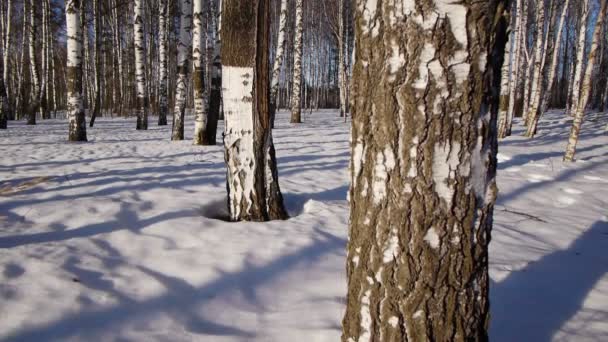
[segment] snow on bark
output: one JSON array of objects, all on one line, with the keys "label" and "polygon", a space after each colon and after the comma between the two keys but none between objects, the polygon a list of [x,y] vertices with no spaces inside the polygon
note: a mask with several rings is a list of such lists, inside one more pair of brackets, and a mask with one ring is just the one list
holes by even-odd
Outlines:
[{"label": "snow on bark", "polygon": [[141,0],[134,0],[134,16],[133,27],[135,51],[135,77],[136,81],[137,117],[137,123],[136,128],[139,130],[147,130],[148,126],[148,108],[146,92],[146,73],[144,64],[146,60],[145,55],[144,24],[144,7]]},{"label": "snow on bark", "polygon": [[180,29],[179,40],[177,48],[178,52],[177,61],[177,74],[175,100],[173,112],[173,117],[172,140],[175,141],[184,139],[184,124],[187,96],[187,87],[189,68],[189,53],[191,41],[192,11],[192,4],[191,0],[180,0]]},{"label": "snow on bark", "polygon": [[[608,0],[601,0],[601,6],[597,16],[590,50],[587,63],[581,86],[579,100],[576,104],[576,110],[574,114],[574,118],[565,153],[564,161],[573,162],[576,151],[576,147],[581,127],[583,122],[585,110],[590,96],[592,81],[592,75],[598,52],[603,30],[602,29],[605,17]],[[578,92],[576,88],[574,92]]]},{"label": "snow on bark", "polygon": [[80,18],[80,7],[83,5],[80,0],[68,0],[65,5],[66,11],[67,65],[67,105],[68,127],[69,132],[68,139],[71,141],[87,141],[85,116],[83,102],[82,85],[82,28]]},{"label": "snow on bark", "polygon": [[294,62],[293,81],[291,103],[291,123],[301,123],[301,94],[302,72],[302,57],[303,41],[302,37],[303,27],[303,0],[295,0],[295,25],[294,48]]}]

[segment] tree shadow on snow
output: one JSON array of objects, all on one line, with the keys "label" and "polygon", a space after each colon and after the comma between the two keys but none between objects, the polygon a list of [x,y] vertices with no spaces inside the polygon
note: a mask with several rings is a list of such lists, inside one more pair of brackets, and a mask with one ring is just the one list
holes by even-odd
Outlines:
[{"label": "tree shadow on snow", "polygon": [[[608,272],[608,257],[605,252],[608,245],[608,222],[598,221],[566,249],[553,252],[527,265],[524,269],[512,272],[507,278],[498,283],[492,282],[491,293],[491,327],[490,331],[493,341],[551,341],[553,336],[575,315],[580,311],[588,294],[599,280]],[[608,318],[608,309],[596,313],[593,321],[605,322]],[[581,328],[576,331],[568,330],[568,336],[591,338],[585,335],[587,329]],[[608,340],[608,335],[592,337],[600,340]]]}]

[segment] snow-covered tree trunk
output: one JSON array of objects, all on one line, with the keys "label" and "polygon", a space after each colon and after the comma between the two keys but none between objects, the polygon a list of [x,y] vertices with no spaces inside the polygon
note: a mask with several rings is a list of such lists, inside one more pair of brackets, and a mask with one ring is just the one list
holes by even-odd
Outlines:
[{"label": "snow-covered tree trunk", "polygon": [[506,41],[509,11],[504,0],[468,1],[419,0],[407,1],[408,8],[397,7],[403,2],[394,0],[360,2],[356,9],[355,60],[353,73],[352,144],[350,204],[350,223],[347,264],[348,287],[346,312],[343,321],[342,342],[363,341],[488,341],[489,297],[488,252],[496,188],[497,117],[499,101],[500,74]]},{"label": "snow-covered tree trunk", "polygon": [[286,39],[286,33],[285,35],[287,20],[287,13],[288,9],[287,4],[287,0],[281,0],[281,4],[279,24],[279,29],[277,43],[276,53],[273,66],[271,81],[270,107],[271,109],[271,127],[274,128],[275,115],[277,107],[277,93],[278,95],[281,68],[284,56]]},{"label": "snow-covered tree trunk", "polygon": [[195,145],[204,145],[208,115],[207,105],[208,105],[207,99],[208,93],[207,86],[204,82],[205,64],[205,45],[206,37],[204,23],[204,15],[203,0],[193,0],[194,4],[193,9],[193,74],[194,102],[195,125],[193,143]]},{"label": "snow-covered tree trunk", "polygon": [[180,0],[180,32],[178,44],[177,71],[175,102],[173,113],[173,119],[172,140],[176,141],[180,140],[184,140],[184,124],[187,96],[187,88],[189,68],[189,52],[191,45],[192,9],[192,4],[191,0]]},{"label": "snow-covered tree trunk", "polygon": [[226,85],[222,87],[225,113],[225,127],[224,138],[227,173],[228,204],[231,221],[262,221],[287,218],[287,214],[283,206],[283,201],[279,186],[270,123],[270,101],[268,53],[269,41],[269,0],[224,0],[222,10],[222,40],[223,80]]},{"label": "snow-covered tree trunk", "polygon": [[146,59],[145,54],[144,23],[144,5],[141,0],[134,0],[134,24],[133,28],[135,51],[135,67],[136,89],[136,98],[137,124],[136,129],[141,130],[147,130],[148,126],[148,101],[146,91],[146,73],[144,64]]},{"label": "snow-covered tree trunk", "polygon": [[167,88],[168,64],[167,55],[168,51],[167,30],[167,0],[159,0],[159,84],[159,111],[158,126],[167,125],[168,99]]},{"label": "snow-covered tree trunk", "polygon": [[551,57],[551,62],[546,72],[547,76],[545,82],[541,82],[541,87],[538,93],[538,97],[535,101],[537,102],[536,111],[532,112],[527,128],[526,137],[533,137],[536,133],[539,120],[547,109],[552,85],[554,81],[557,69],[557,65],[559,58],[559,53],[562,40],[562,34],[565,23],[566,16],[568,8],[569,0],[566,0],[563,6],[562,12],[560,16],[560,20],[556,34],[551,34],[549,37],[554,44],[548,49],[548,53]]},{"label": "snow-covered tree trunk", "polygon": [[580,26],[578,34],[577,50],[574,77],[572,84],[570,98],[570,106],[567,110],[567,112],[570,116],[574,116],[576,111],[578,111],[579,98],[581,90],[581,85],[584,69],[585,71],[585,63],[584,59],[586,47],[587,25],[587,21],[589,16],[590,10],[589,0],[581,0],[580,4],[581,8],[580,17]]},{"label": "snow-covered tree trunk", "polygon": [[580,130],[583,122],[585,110],[590,96],[592,75],[597,56],[599,49],[599,44],[602,37],[602,29],[605,19],[608,0],[601,0],[600,9],[597,16],[590,50],[586,67],[582,81],[579,100],[576,106],[573,123],[569,137],[564,158],[564,161],[570,162],[574,160]]},{"label": "snow-covered tree trunk", "polygon": [[35,12],[37,0],[30,0],[29,14],[30,16],[30,26],[28,32],[29,53],[30,63],[30,74],[32,85],[32,96],[29,107],[27,110],[28,114],[28,118],[27,125],[36,125],[36,119],[39,103],[38,101],[40,97],[40,83],[39,70],[36,61],[36,33],[37,27],[36,22],[37,18]]},{"label": "snow-covered tree trunk", "polygon": [[68,137],[69,141],[87,141],[85,115],[83,104],[83,84],[82,80],[83,76],[82,63],[82,28],[80,20],[80,7],[83,6],[81,0],[67,0],[65,6],[66,10],[67,42],[67,93],[68,97],[67,110],[69,129],[69,133]]},{"label": "snow-covered tree trunk", "polygon": [[302,57],[303,41],[302,37],[303,29],[303,0],[295,0],[295,25],[294,48],[294,60],[293,85],[291,97],[291,123],[301,123],[301,94],[302,72]]}]

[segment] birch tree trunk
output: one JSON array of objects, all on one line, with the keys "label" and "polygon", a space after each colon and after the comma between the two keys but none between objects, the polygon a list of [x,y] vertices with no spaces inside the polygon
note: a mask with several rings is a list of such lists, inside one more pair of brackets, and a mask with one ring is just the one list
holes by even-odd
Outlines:
[{"label": "birch tree trunk", "polygon": [[[508,105],[506,114],[504,116],[504,120],[499,121],[498,134],[499,138],[505,138],[511,134],[512,123],[515,113],[515,103],[517,99],[516,95],[517,95],[521,72],[519,67],[522,63],[523,57],[521,52],[523,47],[526,28],[521,26],[526,25],[523,17],[527,13],[525,9],[527,5],[523,4],[523,0],[517,0],[516,7],[515,24],[513,33],[511,36],[514,40],[512,46],[514,50],[511,60],[512,71],[509,74],[509,84]],[[508,59],[505,59],[505,64],[509,65],[508,63]],[[504,71],[504,64],[503,66],[503,73]]]},{"label": "birch tree trunk", "polygon": [[144,64],[146,59],[145,55],[144,22],[144,8],[141,0],[134,0],[134,24],[133,28],[134,34],[135,56],[136,97],[137,124],[136,129],[139,130],[147,130],[148,126],[148,101],[146,91],[146,73]]},{"label": "birch tree trunk", "polygon": [[527,125],[537,110],[539,103],[539,93],[543,78],[542,71],[546,52],[543,48],[545,41],[544,27],[545,25],[545,9],[544,0],[537,1],[536,31],[537,31],[534,48],[534,60],[530,93],[530,102],[527,108],[525,106],[525,121]]},{"label": "birch tree trunk", "polygon": [[24,95],[23,97],[24,74],[26,69],[25,60],[25,55],[28,48],[27,42],[29,38],[28,22],[26,13],[27,11],[27,4],[29,3],[24,1],[23,5],[24,7],[24,11],[22,27],[22,44],[19,65],[17,92],[17,97],[16,102],[15,109],[17,113],[17,119],[21,119],[24,115]]},{"label": "birch tree trunk", "polygon": [[[511,75],[512,73],[510,69],[511,51],[511,47],[514,43],[512,38],[510,38],[506,44],[504,56],[504,61],[501,72],[500,98],[498,120],[498,135],[500,139],[506,137],[506,132],[509,119],[507,117],[510,104],[510,99]],[[510,37],[516,36],[516,31],[511,33],[510,32]]]},{"label": "birch tree trunk", "polygon": [[345,40],[345,29],[344,20],[345,22],[344,14],[345,0],[338,0],[339,13],[338,16],[339,23],[338,24],[339,31],[338,36],[338,56],[339,80],[340,112],[340,117],[346,116],[347,90],[346,72],[345,57],[345,51],[346,47]]},{"label": "birch tree trunk", "polygon": [[203,0],[193,0],[194,4],[193,17],[193,63],[194,67],[193,74],[194,100],[194,105],[195,125],[193,143],[195,145],[204,145],[208,115],[207,104],[207,87],[204,83],[204,74],[205,70],[204,55],[206,51],[205,46],[206,37],[204,24],[203,20],[204,16]]},{"label": "birch tree trunk", "polygon": [[30,69],[30,74],[32,82],[32,96],[28,110],[28,118],[27,125],[36,125],[36,118],[39,105],[40,91],[40,83],[39,70],[36,61],[36,28],[37,30],[35,8],[36,0],[30,0],[30,25],[28,33],[29,35],[29,47]]},{"label": "birch tree trunk", "polygon": [[[586,46],[587,26],[587,22],[590,10],[589,0],[581,0],[580,4],[581,8],[580,19],[580,27],[578,35],[577,51],[574,75],[574,79],[572,83],[571,92],[570,108],[567,108],[568,115],[572,116],[576,115],[575,111],[578,111],[579,97],[581,90],[581,84],[583,73],[585,69],[584,60]],[[574,107],[574,113],[572,110]]]},{"label": "birch tree trunk", "polygon": [[[0,79],[0,129],[7,129],[7,124],[9,113],[9,108],[7,94],[5,86],[4,77]],[[4,63],[0,63],[0,68],[1,74],[5,73],[4,72]],[[5,54],[7,53],[5,49],[3,49],[2,53]]]},{"label": "birch tree trunk", "polygon": [[281,0],[281,5],[277,43],[276,55],[274,60],[272,73],[271,84],[270,104],[271,120],[271,127],[274,128],[274,124],[277,105],[277,96],[279,88],[279,83],[282,63],[284,56],[286,37],[285,33],[287,21],[287,0]]},{"label": "birch tree trunk", "polygon": [[[602,27],[605,19],[608,0],[601,0],[601,6],[596,21],[590,50],[580,92],[579,100],[576,106],[576,110],[574,114],[574,118],[564,158],[564,161],[569,162],[573,162],[576,151],[576,148],[581,127],[583,122],[585,110],[588,102],[591,89],[591,82],[594,65],[598,52],[599,43],[602,37]],[[577,89],[574,89],[576,94]]]},{"label": "birch tree trunk", "polygon": [[228,204],[231,221],[263,221],[286,218],[287,214],[283,206],[283,201],[279,186],[270,122],[270,101],[268,53],[269,39],[269,0],[254,0],[250,1],[232,0],[224,0],[222,10],[222,37],[223,79],[227,84],[222,87],[225,111],[225,127],[224,138],[227,173]]},{"label": "birch tree trunk", "polygon": [[94,98],[93,111],[90,122],[90,127],[93,127],[96,117],[100,116],[101,110],[101,62],[102,64],[101,55],[101,47],[102,43],[101,38],[101,30],[100,21],[101,13],[100,0],[93,0],[93,17],[94,45],[93,55],[94,86]]},{"label": "birch tree trunk", "polygon": [[205,70],[207,77],[205,83],[205,102],[207,113],[207,118],[203,138],[203,145],[216,145],[216,140],[221,98],[221,63],[219,55],[219,35],[217,32],[217,19],[214,1],[210,1],[206,12],[207,18],[207,22]]},{"label": "birch tree trunk", "polygon": [[184,140],[184,124],[187,95],[187,87],[189,67],[189,52],[191,44],[192,10],[192,4],[191,0],[180,0],[180,33],[178,45],[177,76],[175,99],[175,103],[173,113],[173,122],[172,141]]},{"label": "birch tree trunk", "polygon": [[294,61],[293,84],[291,102],[291,123],[301,123],[301,94],[302,72],[302,56],[303,42],[302,38],[303,26],[303,0],[295,0],[295,25],[294,48]]},{"label": "birch tree trunk", "polygon": [[[10,83],[9,79],[10,61],[9,57],[11,53],[11,44],[12,8],[13,0],[7,0],[7,17],[6,24],[4,30],[5,38],[4,42],[3,61],[3,78],[5,89],[5,94],[10,94],[10,88],[9,90]],[[5,118],[11,117],[14,110],[14,108],[11,108],[11,102],[7,100],[5,104],[6,107]]]},{"label": "birch tree trunk", "polygon": [[168,100],[167,87],[168,66],[167,59],[167,52],[168,48],[167,43],[167,0],[159,0],[159,84],[159,112],[158,125],[161,126],[167,125]]},{"label": "birch tree trunk", "polygon": [[363,1],[356,7],[355,62],[353,76],[352,144],[350,204],[350,223],[347,264],[348,285],[347,306],[343,322],[342,341],[488,341],[489,303],[488,246],[491,232],[493,209],[497,192],[496,182],[497,120],[501,68],[506,40],[509,11],[505,1],[467,1],[413,0],[407,10],[398,10],[397,0]]},{"label": "birch tree trunk", "polygon": [[83,104],[82,59],[82,28],[80,20],[80,7],[83,5],[81,0],[67,0],[65,5],[66,10],[67,40],[67,92],[68,98],[67,107],[68,123],[69,132],[68,137],[69,141],[87,141],[85,115]]},{"label": "birch tree trunk", "polygon": [[[224,113],[221,105],[222,101],[222,78],[221,43],[221,27],[222,17],[221,12],[222,4],[222,0],[219,0],[220,13],[216,13],[215,1],[211,1],[210,6],[210,15],[212,19],[212,31],[215,38],[213,64],[211,91],[209,99],[209,120],[210,124],[215,126],[215,130],[217,130],[217,120],[224,120]],[[213,134],[213,140],[211,144],[215,145],[215,134]]]}]

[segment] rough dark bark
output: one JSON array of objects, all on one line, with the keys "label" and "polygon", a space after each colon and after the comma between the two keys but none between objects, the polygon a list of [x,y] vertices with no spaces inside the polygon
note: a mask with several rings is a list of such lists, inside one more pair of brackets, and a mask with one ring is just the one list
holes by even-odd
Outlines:
[{"label": "rough dark bark", "polygon": [[491,233],[493,209],[497,193],[496,181],[497,119],[500,82],[509,12],[505,1],[459,1],[415,0],[406,12],[399,9],[400,0],[369,0],[356,8],[356,50],[353,81],[351,188],[349,194],[351,208],[347,266],[348,286],[347,307],[343,322],[342,341],[488,341],[489,303],[488,248]]}]

